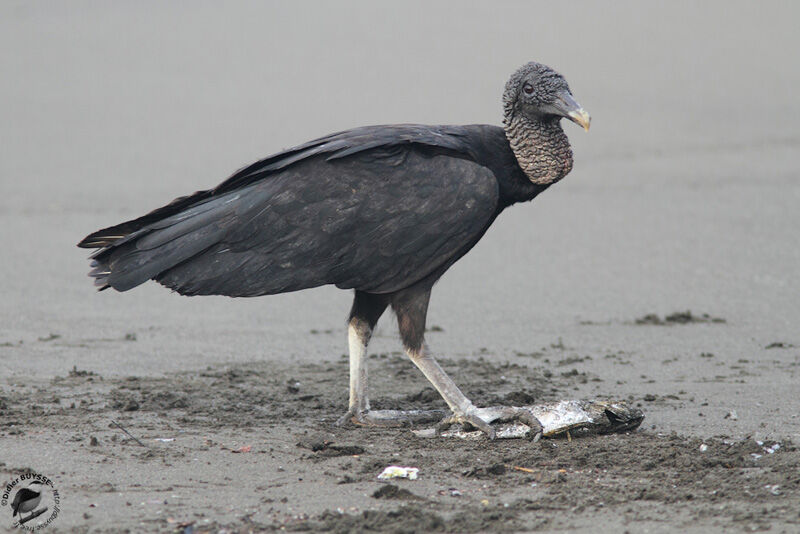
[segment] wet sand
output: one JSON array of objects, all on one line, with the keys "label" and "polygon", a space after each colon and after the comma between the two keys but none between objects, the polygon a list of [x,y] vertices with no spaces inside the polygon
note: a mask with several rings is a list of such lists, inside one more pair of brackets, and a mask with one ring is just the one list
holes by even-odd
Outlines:
[{"label": "wet sand", "polygon": [[[62,495],[62,511],[48,531],[166,531],[191,522],[198,531],[271,529],[505,531],[794,531],[799,527],[800,406],[797,383],[800,366],[800,235],[798,135],[796,6],[705,2],[701,7],[530,3],[483,5],[405,3],[387,10],[366,3],[289,5],[237,4],[221,12],[213,4],[109,6],[91,3],[44,7],[7,1],[0,9],[0,91],[0,296],[0,467],[4,479],[29,468],[53,478]],[[428,343],[477,403],[511,402],[523,393],[539,400],[606,396],[641,404],[647,419],[636,433],[571,440],[469,442],[416,439],[409,429],[337,429],[331,424],[346,407],[345,321],[351,295],[330,287],[260,299],[183,298],[152,283],[125,294],[95,293],[87,277],[86,253],[73,245],[87,233],[162,205],[177,196],[214,185],[245,163],[313,137],[356,125],[398,122],[499,124],[501,90],[510,71],[531,58],[550,64],[565,74],[577,98],[594,116],[590,134],[565,124],[577,157],[574,173],[533,202],[511,208],[435,288],[429,318]],[[378,407],[442,407],[420,374],[401,358],[393,318],[385,316],[370,349],[372,387]],[[376,474],[392,463],[420,467],[419,480],[391,482],[406,492],[382,489]],[[142,447],[111,423],[117,421],[146,445]]]}]

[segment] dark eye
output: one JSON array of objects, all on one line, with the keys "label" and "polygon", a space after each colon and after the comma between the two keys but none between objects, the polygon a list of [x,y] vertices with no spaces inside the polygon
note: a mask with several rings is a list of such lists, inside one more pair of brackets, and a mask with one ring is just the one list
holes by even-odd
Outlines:
[{"label": "dark eye", "polygon": [[526,83],[523,87],[523,91],[527,94],[532,94],[534,91],[534,89],[532,85],[528,83]]}]

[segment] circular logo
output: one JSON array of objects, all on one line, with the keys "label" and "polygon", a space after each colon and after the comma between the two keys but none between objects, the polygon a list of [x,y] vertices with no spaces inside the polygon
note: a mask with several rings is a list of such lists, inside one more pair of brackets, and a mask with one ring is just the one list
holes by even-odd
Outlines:
[{"label": "circular logo", "polygon": [[8,513],[12,520],[12,527],[30,531],[34,531],[45,528],[56,519],[60,510],[60,496],[51,479],[38,473],[30,472],[19,475],[3,486],[0,498],[0,513]]}]

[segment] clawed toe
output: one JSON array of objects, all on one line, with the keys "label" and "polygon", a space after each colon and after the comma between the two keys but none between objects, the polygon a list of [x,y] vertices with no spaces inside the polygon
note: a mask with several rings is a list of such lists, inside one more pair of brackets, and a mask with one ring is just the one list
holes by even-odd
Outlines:
[{"label": "clawed toe", "polygon": [[501,416],[494,421],[501,422],[508,422],[517,421],[529,427],[528,438],[535,442],[542,437],[543,427],[540,422],[533,414],[530,410],[524,408],[508,407],[504,407],[501,411]]},{"label": "clawed toe", "polygon": [[405,411],[395,410],[360,410],[352,408],[336,421],[336,426],[344,426],[349,423],[361,426],[372,426],[395,427],[429,423],[435,422],[441,419],[444,414],[443,410],[409,410]]},{"label": "clawed toe", "polygon": [[359,418],[360,412],[354,408],[351,408],[337,420],[334,425],[340,427],[347,425],[349,423],[358,424],[357,422]]},{"label": "clawed toe", "polygon": [[529,427],[528,438],[537,441],[541,438],[543,428],[541,424],[531,411],[524,408],[506,407],[501,407],[478,408],[468,414],[454,414],[443,419],[436,427],[437,434],[441,434],[445,430],[454,424],[469,425],[485,433],[489,439],[495,439],[496,431],[491,423],[506,423],[517,421]]},{"label": "clawed toe", "polygon": [[394,427],[409,424],[407,419],[400,417],[388,417],[378,412],[366,411],[351,409],[336,421],[336,426],[345,426],[349,424],[360,426],[373,426]]},{"label": "clawed toe", "polygon": [[495,429],[487,422],[482,419],[474,412],[473,413],[458,415],[459,414],[454,414],[443,419],[436,427],[436,433],[439,435],[451,426],[456,424],[469,425],[478,429],[485,433],[490,440],[495,439],[496,435]]}]

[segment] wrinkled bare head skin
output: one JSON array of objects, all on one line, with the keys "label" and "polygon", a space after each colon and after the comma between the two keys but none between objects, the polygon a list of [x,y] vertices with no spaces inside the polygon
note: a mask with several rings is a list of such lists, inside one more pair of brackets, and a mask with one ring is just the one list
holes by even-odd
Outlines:
[{"label": "wrinkled bare head skin", "polygon": [[531,61],[518,69],[507,82],[503,96],[504,122],[507,137],[520,166],[533,183],[543,185],[552,184],[564,177],[572,169],[572,153],[567,139],[560,125],[560,118],[568,118],[588,131],[591,117],[575,100],[567,83],[563,76],[546,65]]},{"label": "wrinkled bare head skin", "polygon": [[506,85],[503,97],[504,111],[507,119],[514,115],[521,114],[533,120],[545,121],[565,117],[589,130],[590,117],[574,99],[568,84],[562,75],[545,65],[534,62],[529,62],[521,67],[511,76]]}]

